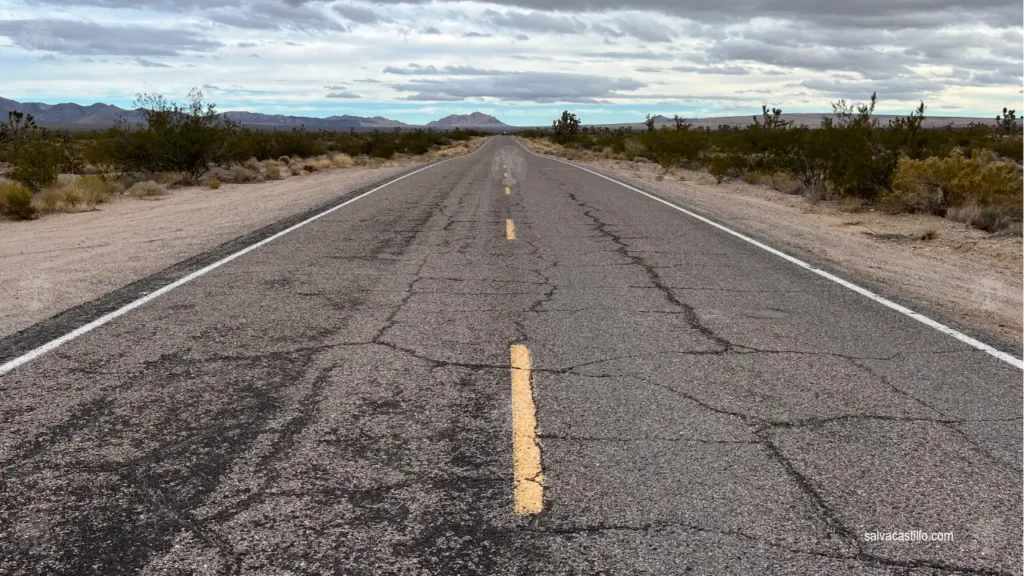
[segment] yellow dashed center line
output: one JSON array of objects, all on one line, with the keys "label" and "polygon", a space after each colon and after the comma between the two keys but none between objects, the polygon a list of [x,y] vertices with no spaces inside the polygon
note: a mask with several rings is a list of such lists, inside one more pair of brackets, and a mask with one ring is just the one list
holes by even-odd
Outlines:
[{"label": "yellow dashed center line", "polygon": [[509,186],[506,186],[505,189],[505,193],[506,195],[510,195],[511,194],[511,190]]},{"label": "yellow dashed center line", "polygon": [[540,513],[543,508],[543,477],[539,444],[536,435],[536,413],[531,384],[531,359],[529,349],[523,345],[512,345],[510,351],[511,361],[513,445],[513,462],[515,513],[519,515],[532,515]]},{"label": "yellow dashed center line", "polygon": [[506,235],[507,239],[511,241],[516,239],[516,235],[514,223],[512,219],[506,219]]}]

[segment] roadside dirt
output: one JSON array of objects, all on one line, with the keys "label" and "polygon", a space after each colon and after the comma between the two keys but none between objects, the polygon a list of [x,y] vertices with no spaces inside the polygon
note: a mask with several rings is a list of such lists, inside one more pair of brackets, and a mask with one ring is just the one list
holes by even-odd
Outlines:
[{"label": "roadside dirt", "polygon": [[[3,296],[0,337],[10,335],[62,311],[91,300],[197,254],[286,217],[310,209],[340,195],[433,160],[467,153],[466,148],[455,146],[419,157],[390,161],[381,166],[337,169],[259,183],[225,184],[217,190],[197,186],[171,189],[168,195],[146,200],[123,195],[88,212],[49,214],[36,220],[14,221],[0,218],[0,292]],[[486,138],[471,141],[469,149],[476,149]]]},{"label": "roadside dirt", "polygon": [[[1024,310],[1024,284],[1022,280],[1022,242],[1020,237],[996,236],[952,221],[928,215],[888,214],[872,210],[845,213],[833,202],[813,202],[801,196],[783,194],[767,187],[731,180],[718,185],[710,174],[678,169],[667,171],[655,164],[592,158],[580,164],[641,187],[799,257],[808,258],[839,271],[849,271],[851,281],[862,277],[895,295],[924,303],[951,321],[982,330],[1006,342],[1021,347]],[[539,152],[557,152],[548,147],[535,147]],[[934,239],[921,240],[926,233],[934,233]]]}]

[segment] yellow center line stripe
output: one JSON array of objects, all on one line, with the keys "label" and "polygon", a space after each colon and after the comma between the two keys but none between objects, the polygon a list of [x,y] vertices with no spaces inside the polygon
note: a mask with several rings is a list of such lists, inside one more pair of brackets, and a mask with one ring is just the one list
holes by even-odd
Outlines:
[{"label": "yellow center line stripe", "polygon": [[543,476],[539,443],[536,434],[536,413],[531,384],[531,359],[529,349],[523,345],[512,345],[510,351],[511,361],[514,487],[515,513],[519,515],[532,515],[540,513],[543,508]]},{"label": "yellow center line stripe", "polygon": [[505,189],[505,193],[506,195],[510,195],[511,194],[511,190],[509,186],[506,186]]},{"label": "yellow center line stripe", "polygon": [[516,235],[514,223],[512,219],[506,219],[506,236],[508,240],[516,240]]}]

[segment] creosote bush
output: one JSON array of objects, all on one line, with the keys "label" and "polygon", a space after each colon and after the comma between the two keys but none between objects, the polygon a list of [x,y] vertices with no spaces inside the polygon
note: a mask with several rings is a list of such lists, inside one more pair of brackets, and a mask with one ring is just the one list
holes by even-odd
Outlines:
[{"label": "creosote bush", "polygon": [[1024,144],[1014,110],[1004,110],[994,125],[977,123],[962,127],[924,128],[924,102],[906,116],[881,123],[875,115],[877,97],[873,93],[867,102],[860,104],[839,100],[818,127],[797,126],[785,118],[781,109],[764,107],[747,127],[720,126],[716,129],[696,128],[678,116],[674,126],[656,127],[650,115],[643,129],[578,126],[572,119],[576,117],[567,111],[547,130],[524,130],[520,136],[546,139],[562,149],[541,148],[555,154],[600,155],[607,158],[623,157],[634,162],[655,161],[667,170],[677,167],[709,171],[719,183],[728,178],[744,178],[789,194],[801,194],[812,201],[835,200],[850,206],[882,206],[888,209],[930,212],[941,215],[965,202],[975,201],[980,207],[997,206],[1009,223],[999,224],[990,216],[972,218],[973,225],[986,229],[1000,226],[1013,228],[1021,219],[1021,167]]}]

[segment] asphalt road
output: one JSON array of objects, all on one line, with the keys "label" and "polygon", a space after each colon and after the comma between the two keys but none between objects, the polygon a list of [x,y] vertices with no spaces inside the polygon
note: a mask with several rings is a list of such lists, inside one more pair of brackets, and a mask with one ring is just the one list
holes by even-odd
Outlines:
[{"label": "asphalt road", "polygon": [[[0,377],[0,574],[81,575],[149,574],[483,574],[806,574],[1019,574],[1022,569],[1022,374],[1017,368],[662,204],[570,166],[524,152],[526,174],[508,187],[492,175],[492,159],[512,138],[496,137],[475,154],[419,172],[307,224],[134,310]],[[952,532],[953,542],[874,542],[865,532]],[[538,450],[540,471],[516,476]]]}]

